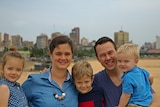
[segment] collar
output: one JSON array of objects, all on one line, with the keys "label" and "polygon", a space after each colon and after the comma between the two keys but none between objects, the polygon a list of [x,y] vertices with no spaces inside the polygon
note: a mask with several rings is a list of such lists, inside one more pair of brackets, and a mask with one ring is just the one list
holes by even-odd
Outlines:
[{"label": "collar", "polygon": [[[48,70],[41,75],[41,78],[46,79],[48,79],[50,82],[54,80],[51,79],[51,66]],[[67,81],[71,80],[72,82],[72,78],[71,75],[68,70],[67,68],[66,73],[67,71],[67,77],[65,81]]]}]

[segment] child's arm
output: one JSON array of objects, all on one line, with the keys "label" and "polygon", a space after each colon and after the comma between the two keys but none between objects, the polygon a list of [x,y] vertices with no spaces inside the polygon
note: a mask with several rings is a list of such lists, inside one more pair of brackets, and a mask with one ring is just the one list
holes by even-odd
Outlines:
[{"label": "child's arm", "polygon": [[153,83],[154,77],[150,74],[148,78],[149,78],[150,85],[154,84]]},{"label": "child's arm", "polygon": [[131,95],[129,94],[122,93],[121,98],[120,96],[120,101],[118,107],[126,107],[126,105],[127,105]]},{"label": "child's arm", "polygon": [[10,91],[7,85],[0,85],[0,107],[8,107],[8,103]]}]

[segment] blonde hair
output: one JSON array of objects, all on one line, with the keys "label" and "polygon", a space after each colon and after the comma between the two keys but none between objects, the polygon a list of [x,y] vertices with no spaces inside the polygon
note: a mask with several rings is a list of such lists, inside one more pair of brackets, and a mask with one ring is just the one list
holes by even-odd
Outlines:
[{"label": "blonde hair", "polygon": [[118,54],[123,54],[121,53],[128,55],[134,56],[135,59],[139,59],[140,55],[139,57],[139,50],[138,45],[131,43],[127,43],[122,45],[118,48],[117,53]]},{"label": "blonde hair", "polygon": [[86,61],[80,61],[76,62],[73,66],[71,72],[72,70],[72,74],[73,80],[76,78],[80,78],[86,75],[90,77],[94,76],[93,75],[93,70],[91,65]]},{"label": "blonde hair", "polygon": [[[25,59],[19,52],[15,51],[10,51],[6,52],[3,56],[2,59],[1,63],[2,62],[1,66],[2,68],[1,69],[3,70],[6,63],[9,58],[12,57],[18,58],[22,60],[23,60],[23,66],[24,68],[25,60]],[[0,77],[3,77],[3,75],[1,71],[0,73]]]}]

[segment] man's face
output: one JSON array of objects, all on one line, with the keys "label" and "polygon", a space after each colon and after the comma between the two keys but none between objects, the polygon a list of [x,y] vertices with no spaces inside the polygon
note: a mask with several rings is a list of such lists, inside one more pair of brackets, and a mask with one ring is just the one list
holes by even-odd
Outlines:
[{"label": "man's face", "polygon": [[102,65],[103,66],[104,66],[107,71],[111,71],[115,69],[117,65],[117,54],[115,49],[112,43],[111,42],[107,42],[100,45],[97,45],[96,50],[97,54],[97,58],[98,60]]}]

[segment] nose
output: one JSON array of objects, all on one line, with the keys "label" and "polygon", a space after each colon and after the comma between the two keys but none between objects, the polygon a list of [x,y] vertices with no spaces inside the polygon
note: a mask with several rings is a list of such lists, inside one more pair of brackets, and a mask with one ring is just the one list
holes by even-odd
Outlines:
[{"label": "nose", "polygon": [[62,54],[61,59],[65,59],[66,57],[67,56],[63,55]]},{"label": "nose", "polygon": [[10,73],[15,74],[18,72],[16,70],[11,70],[13,71]]},{"label": "nose", "polygon": [[85,83],[81,83],[83,84],[80,86],[85,87]]},{"label": "nose", "polygon": [[109,60],[111,58],[110,55],[106,54],[105,57],[106,60]]}]

